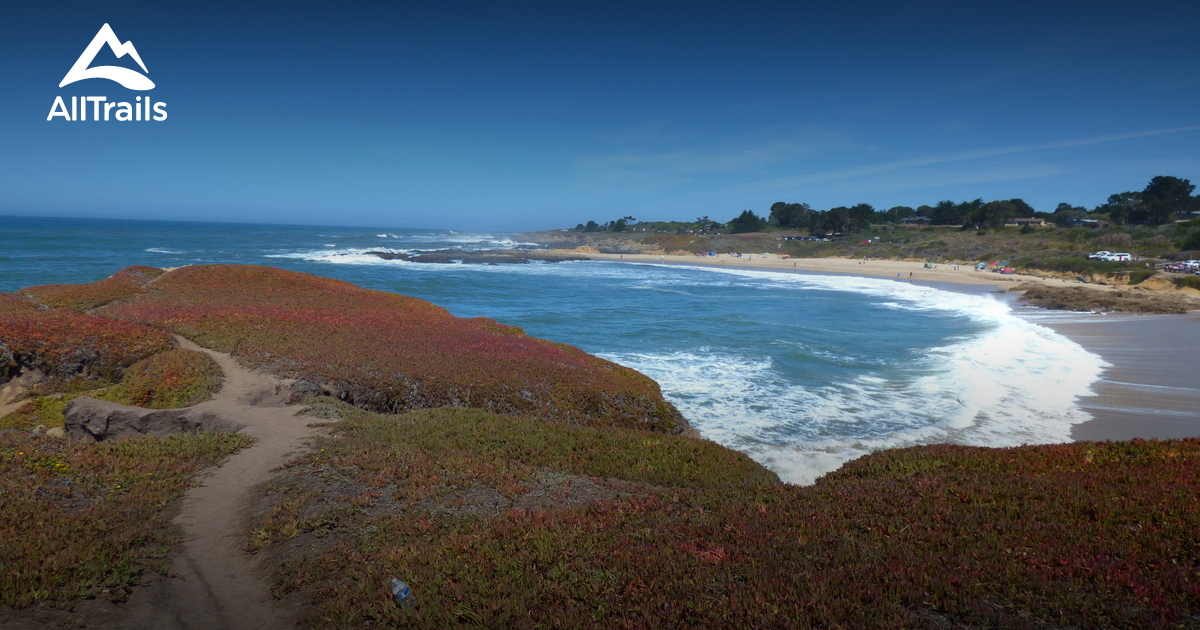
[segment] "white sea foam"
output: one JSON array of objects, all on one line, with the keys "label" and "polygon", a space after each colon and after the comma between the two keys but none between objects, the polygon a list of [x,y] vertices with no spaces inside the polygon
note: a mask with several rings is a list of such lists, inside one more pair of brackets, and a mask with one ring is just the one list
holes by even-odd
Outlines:
[{"label": "white sea foam", "polygon": [[507,236],[488,234],[415,234],[403,236],[405,239],[415,244],[420,243],[427,243],[437,245],[433,249],[455,248],[471,250],[499,248],[506,249],[520,247],[537,247],[538,243],[516,241]]},{"label": "white sea foam", "polygon": [[[605,358],[633,367],[659,381],[665,394],[706,437],[749,454],[791,483],[806,483],[852,459],[878,449],[942,442],[996,447],[1070,441],[1070,428],[1091,418],[1077,404],[1078,397],[1088,395],[1106,365],[1102,359],[1055,332],[1014,315],[1009,306],[987,295],[958,293],[886,280],[840,276],[808,276],[739,270],[713,270],[749,280],[753,286],[771,290],[806,289],[848,291],[878,298],[875,304],[898,310],[937,311],[966,316],[982,325],[978,334],[948,340],[947,344],[924,352],[899,370],[875,370],[842,382],[809,389],[797,388],[769,358],[743,356],[704,349],[686,352],[605,354]],[[806,355],[836,362],[836,349],[800,347]]]},{"label": "white sea foam", "polygon": [[[386,265],[409,264],[405,261],[384,259],[363,254],[372,251],[387,251],[393,253],[407,253],[418,254],[424,252],[451,249],[474,251],[493,249],[511,249],[525,247],[536,247],[535,243],[520,242],[503,235],[481,234],[406,234],[380,233],[372,236],[388,242],[380,247],[356,247],[349,244],[322,243],[322,250],[305,250],[264,255],[269,258],[285,258],[337,264]],[[365,245],[370,237],[362,235],[356,237],[358,245]],[[332,251],[328,248],[338,248]]]},{"label": "white sea foam", "polygon": [[408,253],[409,250],[403,250],[391,248],[356,248],[358,249],[322,250],[311,250],[278,254],[265,255],[266,258],[292,259],[335,264],[358,265],[414,265],[419,264],[401,260],[386,260],[377,256],[366,253],[373,251],[384,251],[392,253]]},{"label": "white sea foam", "polygon": [[181,254],[185,252],[175,250],[171,250],[166,248],[156,247],[152,247],[150,248],[146,248],[144,251],[152,253],[171,254]]},{"label": "white sea foam", "polygon": [[[539,247],[537,243],[518,241],[507,235],[484,233],[419,233],[399,234],[388,232],[372,235],[377,238],[402,241],[406,244],[411,244],[416,249],[439,249],[454,248],[470,250],[527,247]],[[429,246],[420,248],[421,243]]]},{"label": "white sea foam", "polygon": [[[541,265],[435,265],[383,259],[367,254],[369,248],[326,248],[273,255],[273,256],[342,265],[389,266],[415,273],[463,272],[602,281],[631,291],[706,296],[713,288],[761,291],[753,300],[756,308],[809,292],[849,292],[868,297],[872,306],[898,312],[942,314],[963,323],[965,317],[975,332],[946,339],[941,345],[901,359],[887,356],[856,355],[852,360],[840,349],[846,331],[822,330],[821,323],[798,322],[780,325],[788,329],[803,328],[809,335],[781,335],[773,344],[788,346],[787,350],[854,375],[818,386],[797,386],[797,374],[787,374],[772,358],[741,350],[694,348],[689,350],[602,353],[605,357],[647,373],[705,436],[751,455],[776,471],[786,481],[806,484],[847,461],[881,448],[943,442],[1006,447],[1025,443],[1069,442],[1071,426],[1090,419],[1077,405],[1077,398],[1086,395],[1106,364],[1061,335],[1013,314],[1011,305],[986,294],[960,293],[879,278],[793,274],[768,271],[580,261]],[[454,236],[484,241],[493,235],[410,235],[388,242],[388,251],[419,251],[439,247]]]}]

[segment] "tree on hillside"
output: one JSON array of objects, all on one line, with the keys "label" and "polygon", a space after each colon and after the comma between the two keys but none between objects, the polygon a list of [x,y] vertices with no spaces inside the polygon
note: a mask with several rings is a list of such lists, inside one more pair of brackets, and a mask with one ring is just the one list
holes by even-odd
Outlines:
[{"label": "tree on hillside", "polygon": [[1013,198],[1006,201],[1014,211],[1014,218],[1030,218],[1034,217],[1037,211],[1021,198]]},{"label": "tree on hillside", "polygon": [[904,206],[895,206],[882,213],[884,215],[883,219],[884,221],[899,222],[903,219],[913,217],[917,215],[917,211],[910,207]]},{"label": "tree on hillside", "polygon": [[727,224],[731,233],[735,234],[739,233],[762,232],[767,226],[767,221],[757,215],[752,211],[748,209],[742,212],[739,216],[733,219]]},{"label": "tree on hillside", "polygon": [[1141,211],[1141,193],[1127,191],[1110,195],[1105,203],[1095,208],[1095,212],[1106,213],[1113,222],[1118,225],[1123,225],[1131,221],[1140,221]]},{"label": "tree on hillside", "polygon": [[963,217],[963,228],[995,228],[1004,226],[1010,220],[1017,216],[1019,206],[1011,201],[991,201],[981,205]]},{"label": "tree on hillside", "polygon": [[875,215],[875,209],[871,204],[861,203],[849,208],[849,215],[850,221],[853,225],[853,231],[857,231],[868,228]]},{"label": "tree on hillside", "polygon": [[842,206],[836,207],[822,213],[815,213],[810,221],[810,230],[815,234],[823,235],[828,234],[850,233],[860,231],[869,227],[869,222],[873,214],[873,208],[867,204],[860,204],[852,208]]},{"label": "tree on hillside", "polygon": [[814,211],[807,203],[794,203],[776,202],[771,207],[768,221],[769,225],[785,228],[796,228],[805,224]]},{"label": "tree on hillside", "polygon": [[1066,202],[1058,204],[1050,219],[1059,227],[1070,227],[1074,221],[1080,220],[1086,218],[1087,214],[1087,209],[1081,206],[1073,206]]},{"label": "tree on hillside", "polygon": [[945,200],[938,203],[932,210],[930,214],[930,223],[938,225],[961,225],[968,214],[970,214],[984,204],[981,198],[970,202],[955,203],[949,200]]},{"label": "tree on hillside", "polygon": [[721,229],[722,224],[709,218],[707,215],[695,219],[697,220],[695,222],[697,231],[704,232]]},{"label": "tree on hillside", "polygon": [[1197,199],[1191,196],[1196,187],[1187,180],[1169,176],[1155,176],[1141,193],[1142,207],[1142,220],[1147,223],[1159,225],[1170,222],[1176,217],[1195,209]]}]

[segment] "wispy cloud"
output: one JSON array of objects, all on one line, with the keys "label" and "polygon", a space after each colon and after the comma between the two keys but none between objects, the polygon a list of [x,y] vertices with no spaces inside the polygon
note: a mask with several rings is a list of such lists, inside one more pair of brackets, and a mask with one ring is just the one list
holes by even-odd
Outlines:
[{"label": "wispy cloud", "polygon": [[869,176],[932,165],[968,161],[1008,155],[1087,146],[1147,137],[1196,131],[1200,130],[1200,125],[1117,134],[1054,142],[1019,145],[946,153],[813,173],[744,184],[738,188],[785,188]]},{"label": "wispy cloud", "polygon": [[742,180],[768,173],[781,173],[798,161],[830,153],[874,151],[873,147],[849,140],[840,134],[814,127],[793,131],[766,130],[713,142],[680,146],[678,139],[642,138],[626,138],[630,145],[637,139],[642,146],[630,147],[623,150],[577,156],[573,164],[577,176],[588,182],[642,189],[666,189],[716,179],[731,177]]}]

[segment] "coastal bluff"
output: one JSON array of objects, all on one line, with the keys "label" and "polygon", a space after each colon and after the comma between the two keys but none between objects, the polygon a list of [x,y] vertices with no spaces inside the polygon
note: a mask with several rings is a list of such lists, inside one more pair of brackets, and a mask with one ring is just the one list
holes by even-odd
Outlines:
[{"label": "coastal bluff", "polygon": [[[688,427],[650,379],[623,367],[485,318],[459,319],[428,302],[268,267],[218,265],[162,270],[132,267],[98,283],[35,287],[0,296],[0,382],[24,378],[18,410],[0,418],[0,561],[8,577],[0,587],[0,627],[153,627],[145,613],[187,578],[185,559],[201,556],[220,572],[236,565],[217,607],[228,627],[392,628],[397,627],[935,627],[1200,627],[1196,556],[1200,526],[1200,439],[1098,442],[1003,448],[933,445],[873,452],[804,487],[786,484],[744,454],[687,435]],[[224,384],[204,403],[247,430],[91,440],[57,439],[31,425],[50,423],[71,397],[175,391],[192,389],[180,352],[206,353],[218,364]],[[400,607],[388,590],[394,578],[411,586],[412,600]]]},{"label": "coastal bluff", "polygon": [[393,413],[408,409],[449,406],[481,408],[503,413],[524,414],[575,424],[638,427],[674,434],[690,432],[690,427],[676,408],[665,400],[655,381],[633,370],[599,358],[568,345],[531,337],[519,328],[484,318],[457,318],[441,307],[415,298],[357,287],[347,282],[269,267],[246,265],[200,265],[166,271],[132,267],[96,284],[32,286],[19,294],[47,304],[89,313],[81,316],[117,320],[184,337],[203,346],[231,354],[250,367],[304,382],[311,394],[326,394],[369,411]]}]

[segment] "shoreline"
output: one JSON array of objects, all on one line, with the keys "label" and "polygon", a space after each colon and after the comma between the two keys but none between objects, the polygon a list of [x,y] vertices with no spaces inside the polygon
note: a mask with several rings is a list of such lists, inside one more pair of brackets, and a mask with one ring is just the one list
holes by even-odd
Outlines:
[{"label": "shoreline", "polygon": [[[1200,437],[1200,388],[1188,366],[1200,353],[1200,310],[1183,315],[1096,315],[1083,312],[1057,311],[1013,303],[1014,314],[1059,333],[1110,364],[1092,386],[1093,395],[1080,397],[1076,403],[1093,418],[1089,421],[1071,426],[1071,441],[1090,441]],[[610,261],[861,276],[944,286],[946,290],[972,293],[987,290],[1009,292],[1026,281],[1051,286],[1081,286],[1079,282],[1017,274],[1005,275],[977,271],[965,266],[939,265],[929,270],[920,262],[826,258],[814,259],[782,259],[776,256],[748,255],[741,257],[626,254],[586,254],[589,259]],[[1115,290],[1119,287],[1092,286],[1099,289]]]},{"label": "shoreline", "polygon": [[[1055,286],[1080,286],[1080,282],[1020,274],[1001,274],[984,271],[976,271],[969,265],[938,264],[926,269],[924,263],[881,259],[814,258],[783,258],[773,254],[758,254],[744,255],[740,258],[727,255],[713,256],[630,254],[584,254],[588,259],[631,262],[663,263],[786,271],[831,273],[891,279],[971,285],[991,285],[1008,290],[1018,285],[1029,282]],[[1113,291],[1117,288],[1105,285],[1091,285],[1095,288]]]},{"label": "shoreline", "polygon": [[1194,312],[1184,315],[1119,315],[1045,321],[1037,321],[1078,343],[1090,352],[1100,355],[1110,365],[1092,387],[1094,394],[1080,398],[1079,404],[1094,420],[1072,427],[1072,438],[1076,441],[1183,438],[1200,436],[1200,386],[1191,368],[1200,352],[1200,314]]}]

